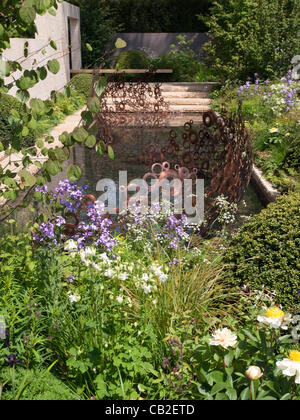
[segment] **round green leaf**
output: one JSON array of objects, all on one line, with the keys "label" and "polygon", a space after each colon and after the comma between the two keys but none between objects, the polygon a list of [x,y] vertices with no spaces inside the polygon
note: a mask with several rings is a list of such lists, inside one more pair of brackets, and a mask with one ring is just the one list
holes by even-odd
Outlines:
[{"label": "round green leaf", "polygon": [[57,74],[58,73],[60,69],[60,65],[58,61],[55,59],[51,60],[49,60],[47,64],[47,66],[48,70],[54,74]]},{"label": "round green leaf", "polygon": [[43,114],[45,109],[44,103],[41,99],[35,98],[34,98],[30,100],[30,107],[34,113],[39,114]]},{"label": "round green leaf", "polygon": [[22,76],[21,78],[16,81],[16,84],[18,88],[22,90],[26,90],[34,86],[34,84],[35,84],[31,78]]},{"label": "round green leaf", "polygon": [[44,142],[42,140],[38,140],[36,144],[38,148],[42,149],[44,146]]},{"label": "round green leaf", "polygon": [[23,6],[22,6],[19,11],[19,15],[22,21],[28,24],[30,24],[34,22],[36,16],[36,12],[34,8],[33,7]]},{"label": "round green leaf", "polygon": [[77,166],[76,165],[72,165],[68,167],[67,173],[68,179],[73,182],[79,179],[82,173],[81,169]]},{"label": "round green leaf", "polygon": [[74,143],[74,141],[69,133],[65,132],[63,132],[59,137],[60,142],[65,146],[69,147],[73,145]]},{"label": "round green leaf", "polygon": [[86,140],[85,143],[85,145],[89,148],[93,148],[95,146],[96,142],[96,137],[92,135],[89,135]]},{"label": "round green leaf", "polygon": [[16,97],[22,102],[24,103],[28,101],[30,98],[30,96],[27,90],[18,90],[16,93]]},{"label": "round green leaf", "polygon": [[98,113],[100,110],[100,102],[98,98],[94,97],[89,97],[87,101],[87,105],[90,112],[91,111],[93,113]]},{"label": "round green leaf", "polygon": [[59,162],[51,160],[49,160],[44,164],[44,168],[48,174],[53,176],[59,173],[61,169]]},{"label": "round green leaf", "polygon": [[47,71],[46,67],[42,66],[44,67],[38,67],[37,70],[36,69],[38,75],[41,80],[44,80],[47,76]]},{"label": "round green leaf", "polygon": [[41,14],[45,12],[51,4],[51,0],[36,0],[36,8],[38,12],[39,13]]},{"label": "round green leaf", "polygon": [[88,43],[86,43],[86,46],[89,51],[93,51],[93,50],[92,46]]},{"label": "round green leaf", "polygon": [[27,186],[32,186],[36,184],[36,179],[30,172],[25,169],[24,169],[19,172],[19,176],[20,176],[26,187]]},{"label": "round green leaf", "polygon": [[83,143],[86,139],[88,136],[88,132],[82,127],[77,127],[73,130],[72,135],[72,136],[76,142],[81,143]]},{"label": "round green leaf", "polygon": [[117,39],[115,43],[115,47],[118,49],[126,47],[127,45],[126,41],[122,40],[124,39],[118,38]]}]

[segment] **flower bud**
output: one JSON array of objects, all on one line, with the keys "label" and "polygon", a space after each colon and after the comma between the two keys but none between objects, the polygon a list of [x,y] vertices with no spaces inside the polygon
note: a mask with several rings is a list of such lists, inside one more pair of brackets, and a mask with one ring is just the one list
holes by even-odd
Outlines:
[{"label": "flower bud", "polygon": [[251,366],[247,369],[246,374],[246,376],[251,380],[255,380],[259,379],[262,375],[261,369],[257,366]]}]

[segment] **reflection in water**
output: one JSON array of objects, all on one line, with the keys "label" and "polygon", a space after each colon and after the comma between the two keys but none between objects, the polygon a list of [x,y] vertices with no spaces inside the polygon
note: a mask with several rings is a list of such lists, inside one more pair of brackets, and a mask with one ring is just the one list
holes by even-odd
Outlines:
[{"label": "reflection in water", "polygon": [[[72,147],[69,160],[63,163],[63,171],[57,175],[53,177],[51,183],[48,184],[48,190],[53,191],[60,181],[67,178],[67,169],[70,164],[78,165],[82,170],[82,175],[79,181],[80,186],[86,184],[88,187],[88,193],[99,197],[102,193],[96,191],[96,186],[98,181],[105,178],[112,179],[118,186],[119,175],[119,171],[127,171],[128,183],[137,178],[142,178],[151,168],[147,165],[139,162],[139,155],[148,146],[159,141],[160,146],[167,141],[171,127],[159,128],[127,128],[123,127],[114,131],[115,137],[113,145],[115,156],[114,160],[109,159],[107,155],[100,156],[92,149],[76,144]],[[258,213],[262,209],[262,205],[259,200],[253,188],[250,184],[240,203],[236,222],[233,227],[239,227],[244,222],[244,217]],[[19,228],[22,229],[30,218],[30,214],[27,208],[14,212],[13,217],[17,219]],[[244,200],[247,206],[242,205]]]}]

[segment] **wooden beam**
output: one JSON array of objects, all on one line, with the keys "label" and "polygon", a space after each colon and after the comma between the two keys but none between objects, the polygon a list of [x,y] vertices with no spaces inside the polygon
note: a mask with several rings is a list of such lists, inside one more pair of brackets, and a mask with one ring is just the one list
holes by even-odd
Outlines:
[{"label": "wooden beam", "polygon": [[[133,73],[137,73],[141,74],[151,72],[151,70],[147,69],[124,69],[120,70],[112,69],[71,69],[70,72],[72,74],[89,73],[87,74],[98,73],[103,74],[108,73],[112,74]],[[169,74],[173,73],[173,69],[157,69],[152,71],[154,74],[159,73]]]}]

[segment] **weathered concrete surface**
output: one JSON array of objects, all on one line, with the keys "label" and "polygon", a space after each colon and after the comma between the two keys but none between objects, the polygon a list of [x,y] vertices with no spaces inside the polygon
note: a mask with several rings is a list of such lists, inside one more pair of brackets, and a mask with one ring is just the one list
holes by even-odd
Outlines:
[{"label": "weathered concrete surface", "polygon": [[276,199],[280,194],[279,190],[274,189],[270,182],[266,180],[263,176],[262,171],[259,169],[254,165],[253,166],[251,181],[259,197],[264,205],[266,205],[270,203],[275,201]]}]

